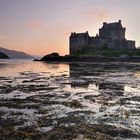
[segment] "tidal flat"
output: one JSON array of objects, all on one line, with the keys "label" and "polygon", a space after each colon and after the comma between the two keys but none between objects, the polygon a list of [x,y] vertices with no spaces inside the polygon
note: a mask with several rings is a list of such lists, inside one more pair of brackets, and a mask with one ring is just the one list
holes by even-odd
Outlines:
[{"label": "tidal flat", "polygon": [[35,62],[22,60],[18,61],[14,60],[1,60],[0,63],[0,140],[140,140],[140,63],[134,63],[114,62],[98,63],[55,63]]}]

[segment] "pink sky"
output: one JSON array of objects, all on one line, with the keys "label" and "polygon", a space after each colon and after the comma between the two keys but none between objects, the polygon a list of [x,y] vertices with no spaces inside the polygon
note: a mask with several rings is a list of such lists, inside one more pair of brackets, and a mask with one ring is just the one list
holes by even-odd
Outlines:
[{"label": "pink sky", "polygon": [[63,55],[69,53],[69,37],[71,32],[82,32],[89,31],[89,34],[95,36],[104,21],[109,22],[115,22],[121,19],[123,24],[126,28],[126,35],[127,39],[132,39],[136,40],[136,45],[139,46],[140,42],[139,36],[140,30],[139,26],[140,24],[139,14],[140,12],[140,7],[139,9],[140,1],[138,0],[105,0],[1,0],[0,3],[0,46],[5,48],[18,50],[23,51],[30,54],[43,55],[53,52],[57,52]]}]

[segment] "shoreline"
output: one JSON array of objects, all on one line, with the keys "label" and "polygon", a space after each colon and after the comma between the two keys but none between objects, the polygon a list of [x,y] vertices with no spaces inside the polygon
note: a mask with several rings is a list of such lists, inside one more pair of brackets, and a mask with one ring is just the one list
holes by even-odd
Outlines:
[{"label": "shoreline", "polygon": [[112,57],[114,58],[110,57],[103,57],[87,56],[44,56],[43,58],[39,60],[40,59],[36,59],[33,61],[37,61],[52,62],[135,62],[139,63],[140,61],[140,57],[135,56],[131,57],[133,56],[129,57]]}]

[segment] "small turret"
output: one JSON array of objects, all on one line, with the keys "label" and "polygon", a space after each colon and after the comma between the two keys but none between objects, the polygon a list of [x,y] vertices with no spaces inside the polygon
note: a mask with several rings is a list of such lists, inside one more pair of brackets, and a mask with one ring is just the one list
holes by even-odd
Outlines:
[{"label": "small turret", "polygon": [[75,32],[71,32],[71,36],[74,36],[76,33]]},{"label": "small turret", "polygon": [[103,25],[106,25],[108,23],[104,22],[103,21]]}]

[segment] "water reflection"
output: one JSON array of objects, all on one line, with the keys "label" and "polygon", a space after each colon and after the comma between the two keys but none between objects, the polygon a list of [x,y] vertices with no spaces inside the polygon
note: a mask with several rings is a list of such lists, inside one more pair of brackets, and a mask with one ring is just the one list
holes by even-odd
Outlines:
[{"label": "water reflection", "polygon": [[[36,62],[24,60],[7,60],[5,61],[0,61],[0,76],[18,76],[22,74],[29,74],[33,77],[33,73],[36,77],[36,74],[44,76],[62,76],[61,82],[65,82],[70,83],[68,84],[62,85],[68,88],[66,89],[72,90],[73,87],[73,89],[77,89],[80,91],[86,91],[99,90],[99,92],[102,92],[107,93],[111,95],[116,95],[121,96],[126,92],[130,91],[130,86],[126,83],[130,83],[135,84],[135,82],[139,83],[139,70],[138,72],[139,67],[137,65],[133,64],[123,64],[99,63],[101,64],[95,63],[89,63],[91,64],[85,63],[74,63],[66,64],[52,63]],[[65,81],[63,77],[64,76],[66,76],[70,78]],[[139,88],[135,87],[137,88],[131,88],[131,91]]]},{"label": "water reflection", "polygon": [[123,96],[124,92],[124,86],[123,85],[119,85],[115,83],[101,83],[99,86],[99,90],[104,90],[105,93],[110,93],[108,94],[113,95],[116,96],[114,95],[119,96]]},{"label": "water reflection", "polygon": [[[51,64],[53,63],[43,63],[47,68],[51,70],[55,70],[55,71],[59,69],[60,69],[60,65],[56,63]],[[61,69],[63,68],[62,66]]]},{"label": "water reflection", "polygon": [[[100,65],[102,66],[100,67],[96,64],[70,64],[70,75],[71,79],[73,79],[71,83],[71,88],[79,88],[84,89],[82,88],[88,89],[91,85],[97,88],[94,88],[100,91],[104,90],[104,93],[108,93],[113,95],[122,96],[124,92],[124,85],[122,84],[118,84],[114,82],[109,82],[105,81],[106,76],[105,74],[104,65]],[[112,67],[116,68],[113,66],[112,66]],[[110,65],[109,68],[111,67]],[[102,71],[101,69],[102,67]],[[106,67],[107,69],[107,66]]]},{"label": "water reflection", "polygon": [[50,75],[61,75],[62,72],[64,72],[64,74],[69,75],[69,65],[65,64],[50,63],[38,62],[34,62],[30,60],[26,61],[28,60],[9,60],[3,61],[5,60],[1,61],[0,62],[0,76],[17,76],[21,73],[26,72],[38,73],[49,74],[50,72]]}]

